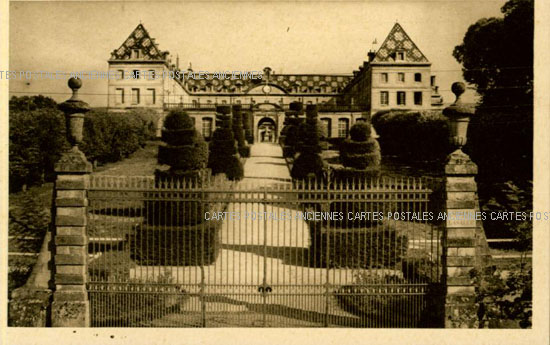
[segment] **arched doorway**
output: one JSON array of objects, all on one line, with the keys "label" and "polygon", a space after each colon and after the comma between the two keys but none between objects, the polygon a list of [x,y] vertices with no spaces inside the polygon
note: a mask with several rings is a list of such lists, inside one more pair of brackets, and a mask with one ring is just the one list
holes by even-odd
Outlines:
[{"label": "arched doorway", "polygon": [[277,126],[275,122],[272,118],[268,117],[264,117],[258,121],[257,130],[258,135],[257,137],[258,142],[269,142],[273,143],[277,142]]}]

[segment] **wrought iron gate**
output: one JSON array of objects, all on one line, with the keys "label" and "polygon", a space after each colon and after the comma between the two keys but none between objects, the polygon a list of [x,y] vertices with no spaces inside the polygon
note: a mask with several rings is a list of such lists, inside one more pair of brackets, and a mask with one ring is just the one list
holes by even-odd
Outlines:
[{"label": "wrought iron gate", "polygon": [[262,184],[231,183],[213,178],[190,181],[181,180],[156,182],[153,177],[92,176],[89,193],[88,232],[89,243],[88,286],[92,325],[103,327],[413,327],[430,326],[430,316],[436,315],[441,253],[440,235],[434,219],[429,219],[431,190],[425,180],[388,178],[328,182],[312,180],[291,183],[269,180]]}]

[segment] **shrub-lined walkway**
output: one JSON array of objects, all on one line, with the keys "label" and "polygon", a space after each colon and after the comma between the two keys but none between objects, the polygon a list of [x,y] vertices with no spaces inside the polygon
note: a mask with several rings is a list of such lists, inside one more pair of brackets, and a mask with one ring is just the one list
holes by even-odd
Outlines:
[{"label": "shrub-lined walkway", "polygon": [[[221,229],[221,250],[215,263],[204,268],[207,293],[216,294],[206,299],[207,325],[228,326],[260,326],[262,322],[262,311],[267,312],[267,326],[311,326],[316,324],[312,321],[322,322],[326,308],[325,285],[327,281],[338,286],[353,283],[353,269],[331,269],[328,275],[326,269],[310,267],[308,258],[309,244],[309,232],[307,224],[301,220],[295,220],[297,210],[263,203],[230,203],[227,212],[238,212],[240,220],[226,220]],[[291,178],[279,145],[262,143],[251,146],[251,156],[244,165],[245,178],[238,184],[240,189],[251,185],[256,189],[275,183],[291,183]],[[161,319],[153,321],[154,326],[195,325],[200,322],[201,303],[198,296],[192,297],[179,307],[181,312],[167,315]],[[196,291],[187,291],[197,294],[201,276],[199,266],[170,267],[173,278],[184,284],[196,284]],[[357,322],[358,318],[341,310],[332,296],[328,310],[333,324],[347,324]],[[288,214],[293,220],[276,221],[268,220],[265,229],[263,220],[243,219],[246,212]],[[130,272],[131,277],[143,279],[147,276],[154,279],[165,272],[164,267],[137,267]],[[273,290],[264,302],[257,288],[263,284],[264,263],[266,267],[266,280]]]}]

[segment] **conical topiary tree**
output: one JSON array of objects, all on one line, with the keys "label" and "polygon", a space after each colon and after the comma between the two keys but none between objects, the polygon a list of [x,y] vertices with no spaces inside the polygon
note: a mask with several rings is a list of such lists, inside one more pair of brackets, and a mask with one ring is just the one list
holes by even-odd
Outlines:
[{"label": "conical topiary tree", "polygon": [[221,105],[216,107],[216,129],[213,134],[210,144],[210,152],[208,162],[208,167],[212,170],[212,174],[225,173],[228,179],[233,180],[242,180],[244,173],[244,169],[237,151],[237,144],[233,133],[231,113],[231,108],[227,105]]},{"label": "conical topiary tree", "polygon": [[[391,223],[380,227],[383,218],[367,217],[356,217],[362,215],[374,212],[382,212],[384,215],[396,209],[394,203],[365,198],[361,202],[344,200],[331,202],[328,211],[344,214],[342,219],[325,222],[321,221],[310,227],[310,248],[315,264],[322,264],[328,262],[334,267],[345,267],[376,268],[394,267],[397,262],[406,256],[408,245],[407,236],[396,231],[395,224]],[[357,191],[368,189],[371,182],[378,183],[370,177],[379,176],[381,159],[379,143],[371,135],[371,127],[369,122],[363,121],[355,123],[350,130],[350,137],[342,142],[340,153],[340,157],[344,167],[333,169],[332,186]],[[346,229],[346,231],[320,231],[329,227],[333,229]]]},{"label": "conical topiary tree", "polygon": [[163,145],[159,146],[158,163],[171,166],[168,170],[156,170],[155,175],[155,183],[157,191],[151,194],[145,204],[145,224],[136,225],[135,234],[131,236],[131,257],[140,265],[164,265],[171,266],[212,264],[219,252],[219,228],[222,222],[205,221],[204,214],[213,210],[214,204],[204,199],[201,195],[199,187],[206,185],[210,180],[210,170],[206,168],[208,160],[208,146],[201,135],[195,130],[193,122],[186,112],[180,109],[170,111],[165,120],[162,135]]},{"label": "conical topiary tree", "polygon": [[285,111],[285,117],[284,126],[281,132],[283,148],[283,156],[289,158],[293,158],[297,152],[298,145],[299,141],[298,130],[299,125],[303,122],[303,119],[298,117],[303,113],[303,104],[300,102],[291,102],[289,105],[289,111]]},{"label": "conical topiary tree", "polygon": [[249,110],[247,110],[242,112],[242,120],[245,138],[248,143],[249,144],[253,144],[254,140],[251,124],[251,114]]},{"label": "conical topiary tree", "polygon": [[250,157],[250,148],[247,144],[245,140],[245,136],[243,128],[242,111],[242,106],[238,104],[232,105],[233,115],[232,127],[235,139],[237,141],[238,151],[241,157]]},{"label": "conical topiary tree", "polygon": [[321,149],[320,142],[320,138],[318,126],[318,119],[317,106],[312,104],[306,106],[306,119],[305,123],[301,124],[298,129],[298,136],[300,140],[298,144],[299,155],[295,161],[291,171],[291,176],[295,179],[304,179],[312,174],[321,178],[324,167],[324,163],[320,155]]},{"label": "conical topiary tree", "polygon": [[[171,111],[165,119],[162,131],[162,138],[164,145],[159,146],[158,157],[158,163],[171,166],[169,170],[155,170],[155,182],[157,186],[168,183],[199,187],[208,181],[210,172],[206,167],[208,160],[208,145],[200,134],[196,131],[192,120],[182,108]],[[148,224],[172,225],[197,224],[204,220],[203,211],[207,204],[196,201],[175,202],[171,201],[156,201],[149,203]],[[185,208],[186,212],[173,212],[174,207]]]}]

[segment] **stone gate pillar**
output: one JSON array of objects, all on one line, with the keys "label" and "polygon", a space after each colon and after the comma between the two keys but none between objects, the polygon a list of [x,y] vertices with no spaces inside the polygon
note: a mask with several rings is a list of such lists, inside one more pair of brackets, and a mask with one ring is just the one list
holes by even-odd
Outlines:
[{"label": "stone gate pillar", "polygon": [[443,254],[444,276],[444,281],[446,285],[445,308],[445,328],[473,328],[478,326],[477,307],[475,300],[475,288],[473,280],[470,275],[476,264],[476,245],[477,223],[476,214],[479,210],[477,195],[477,186],[474,178],[477,173],[477,165],[461,149],[466,142],[467,126],[473,111],[462,104],[460,97],[465,89],[463,83],[453,83],[452,90],[457,98],[455,103],[443,110],[443,114],[449,118],[451,144],[457,149],[448,156],[445,168],[445,209],[447,216],[443,240],[444,246]]},{"label": "stone gate pillar", "polygon": [[78,90],[82,84],[81,79],[71,78],[68,84],[73,92],[72,98],[58,106],[65,113],[67,130],[67,136],[72,148],[63,154],[55,166],[56,178],[54,190],[55,196],[54,261],[54,277],[55,291],[53,295],[52,310],[52,327],[89,327],[89,304],[86,288],[87,264],[87,240],[86,227],[87,215],[86,210],[88,205],[87,192],[92,167],[83,153],[79,150],[78,145],[82,140],[83,134],[84,113],[90,110],[88,104],[78,99]]}]

